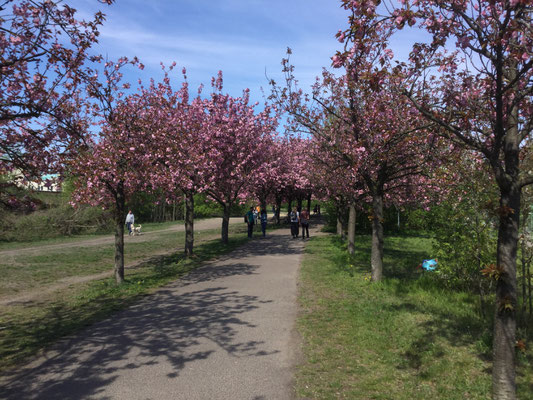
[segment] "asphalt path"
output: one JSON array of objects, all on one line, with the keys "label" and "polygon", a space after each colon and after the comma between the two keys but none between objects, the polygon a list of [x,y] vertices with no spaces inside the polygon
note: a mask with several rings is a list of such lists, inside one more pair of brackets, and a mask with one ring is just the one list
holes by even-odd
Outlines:
[{"label": "asphalt path", "polygon": [[297,276],[304,244],[301,239],[291,239],[287,230],[272,231],[266,238],[257,237],[230,254],[210,263],[108,319],[93,325],[77,336],[62,340],[28,364],[0,377],[0,399],[167,399],[208,400],[220,399],[281,400],[294,398],[292,391],[292,368],[297,357],[298,341],[294,326],[296,315]]}]

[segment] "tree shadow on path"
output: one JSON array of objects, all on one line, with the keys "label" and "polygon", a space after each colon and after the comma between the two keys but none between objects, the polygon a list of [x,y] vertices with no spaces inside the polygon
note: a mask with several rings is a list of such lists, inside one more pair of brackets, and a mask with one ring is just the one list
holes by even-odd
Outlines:
[{"label": "tree shadow on path", "polygon": [[[254,328],[252,324],[246,321],[243,314],[254,310],[271,300],[263,300],[255,296],[245,295],[221,286],[200,289],[178,294],[169,286],[128,309],[106,320],[96,324],[79,336],[61,341],[45,353],[45,359],[41,358],[20,371],[3,377],[0,389],[0,399],[58,399],[107,398],[103,391],[127,370],[165,366],[156,372],[170,379],[176,378],[187,363],[208,358],[216,349],[221,348],[234,357],[251,357],[272,354],[278,351],[267,351],[264,341],[240,341],[237,337],[239,327]],[[257,267],[243,264],[223,265],[218,276],[210,275],[209,267],[195,276],[197,281],[217,279],[217,277],[253,274]]]},{"label": "tree shadow on path", "polygon": [[295,239],[291,239],[289,232],[279,230],[272,233],[267,233],[266,237],[262,237],[260,234],[256,235],[245,245],[233,251],[230,255],[221,257],[220,260],[229,259],[245,259],[249,257],[264,256],[276,256],[283,257],[289,255],[293,255],[301,252],[305,241],[300,238]]}]

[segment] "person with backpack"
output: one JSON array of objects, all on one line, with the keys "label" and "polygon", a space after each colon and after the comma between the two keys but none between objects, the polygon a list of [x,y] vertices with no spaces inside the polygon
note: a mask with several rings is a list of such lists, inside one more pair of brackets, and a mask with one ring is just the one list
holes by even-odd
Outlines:
[{"label": "person with backpack", "polygon": [[254,207],[250,207],[250,210],[246,213],[245,218],[245,222],[247,222],[248,226],[248,238],[252,238],[254,223],[255,219],[254,212]]},{"label": "person with backpack", "polygon": [[304,209],[300,214],[300,224],[302,228],[302,240],[306,239],[305,238],[305,234],[307,233],[307,238],[309,238],[309,217],[310,219],[309,211],[308,209]]},{"label": "person with backpack", "polygon": [[292,238],[297,238],[299,234],[299,214],[296,207],[295,206],[289,215],[291,227],[291,232]]}]

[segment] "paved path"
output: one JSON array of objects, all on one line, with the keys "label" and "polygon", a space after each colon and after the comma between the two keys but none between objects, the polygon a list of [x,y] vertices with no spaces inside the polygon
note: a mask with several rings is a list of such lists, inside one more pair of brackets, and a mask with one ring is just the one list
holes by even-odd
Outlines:
[{"label": "paved path", "polygon": [[267,238],[256,238],[231,254],[211,263],[107,320],[94,325],[78,336],[62,341],[33,362],[14,373],[0,378],[0,399],[152,399],[259,400],[266,399],[283,400],[292,398],[292,368],[298,346],[294,329],[296,310],[297,276],[303,245],[300,239],[292,240],[286,230],[273,231]]}]

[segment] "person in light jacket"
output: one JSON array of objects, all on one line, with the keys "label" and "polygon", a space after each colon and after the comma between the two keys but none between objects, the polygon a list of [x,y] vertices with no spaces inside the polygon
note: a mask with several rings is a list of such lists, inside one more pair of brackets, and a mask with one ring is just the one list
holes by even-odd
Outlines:
[{"label": "person in light jacket", "polygon": [[126,220],[125,222],[130,236],[131,235],[133,234],[134,216],[134,215],[130,209],[128,214],[127,215]]}]

